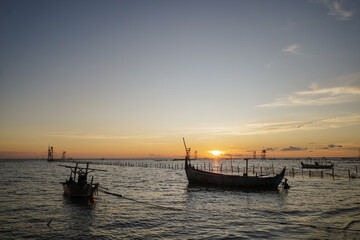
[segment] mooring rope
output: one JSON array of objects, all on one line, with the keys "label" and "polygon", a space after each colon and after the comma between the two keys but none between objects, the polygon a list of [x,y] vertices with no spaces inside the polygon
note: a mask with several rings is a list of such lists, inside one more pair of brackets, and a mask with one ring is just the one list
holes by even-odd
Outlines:
[{"label": "mooring rope", "polygon": [[143,201],[142,201],[132,198],[124,196],[121,194],[116,193],[108,191],[109,189],[104,187],[98,186],[100,187],[100,191],[106,194],[107,194],[119,197],[132,201],[149,206],[154,208],[166,210],[179,211],[183,211],[182,209],[171,207],[162,206],[150,203]]}]

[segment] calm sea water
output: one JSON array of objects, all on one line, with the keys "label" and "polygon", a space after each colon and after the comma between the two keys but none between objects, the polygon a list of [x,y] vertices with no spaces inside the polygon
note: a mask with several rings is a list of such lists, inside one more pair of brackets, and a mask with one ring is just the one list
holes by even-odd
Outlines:
[{"label": "calm sea water", "polygon": [[[0,239],[19,239],[23,238],[44,239],[155,239],[159,238],[174,239],[257,239],[360,239],[360,179],[348,179],[346,172],[347,167],[355,172],[355,165],[360,162],[337,162],[336,165],[343,167],[344,174],[334,179],[327,174],[322,178],[318,176],[309,178],[307,173],[302,175],[298,173],[294,177],[287,175],[291,189],[287,190],[256,192],[246,192],[237,190],[188,186],[184,170],[172,169],[118,166],[120,162],[128,162],[132,160],[104,160],[108,165],[93,165],[93,167],[107,170],[107,172],[95,172],[95,181],[98,181],[111,192],[122,194],[120,197],[99,192],[95,203],[90,204],[86,201],[75,200],[64,196],[61,184],[69,175],[68,169],[58,166],[58,163],[35,160],[28,161],[0,160]],[[285,165],[289,169],[300,166],[300,162],[296,160],[278,161],[265,162],[257,161],[255,166],[274,167],[276,173]],[[172,164],[176,162],[162,162],[151,160],[137,160],[136,164]],[[232,164],[243,169],[244,161],[236,160]],[[206,160],[199,160],[197,164],[202,165]],[[51,225],[46,225],[52,219]]]}]

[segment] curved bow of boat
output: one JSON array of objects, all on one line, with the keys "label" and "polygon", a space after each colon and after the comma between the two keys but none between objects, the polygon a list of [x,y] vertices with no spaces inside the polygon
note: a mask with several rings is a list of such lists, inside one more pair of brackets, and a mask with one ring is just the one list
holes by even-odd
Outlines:
[{"label": "curved bow of boat", "polygon": [[286,171],[286,167],[285,166],[279,175],[280,176],[284,177]]}]

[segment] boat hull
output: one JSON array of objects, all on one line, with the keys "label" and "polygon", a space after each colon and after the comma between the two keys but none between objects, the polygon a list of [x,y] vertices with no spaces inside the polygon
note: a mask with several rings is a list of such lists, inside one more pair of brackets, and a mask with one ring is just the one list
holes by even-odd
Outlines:
[{"label": "boat hull", "polygon": [[284,176],[286,167],[283,169],[281,173],[273,177],[264,177],[250,176],[228,175],[208,172],[195,169],[191,166],[187,166],[185,170],[189,183],[193,184],[210,185],[222,186],[231,187],[242,189],[276,189],[281,182]]},{"label": "boat hull", "polygon": [[62,183],[63,185],[64,193],[69,196],[76,197],[93,197],[93,194],[94,192],[90,184],[81,185],[75,182],[71,182],[67,181],[68,182]]}]

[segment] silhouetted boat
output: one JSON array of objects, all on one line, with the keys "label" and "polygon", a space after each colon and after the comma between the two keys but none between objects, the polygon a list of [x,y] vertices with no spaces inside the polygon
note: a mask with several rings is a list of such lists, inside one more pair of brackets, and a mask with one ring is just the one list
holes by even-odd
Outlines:
[{"label": "silhouetted boat", "polygon": [[[331,163],[320,164],[317,162],[316,162],[313,164],[305,163],[301,162],[301,164],[302,168],[307,169],[333,169],[334,165],[335,164]],[[326,161],[326,158],[324,157],[321,159]],[[312,159],[311,158],[307,158],[308,161]]]},{"label": "silhouetted boat", "polygon": [[91,179],[90,183],[88,183],[87,178],[89,173],[95,171],[105,171],[107,170],[95,169],[89,168],[89,163],[84,163],[82,164],[86,164],[86,168],[78,166],[83,163],[76,163],[76,167],[62,165],[58,165],[71,169],[71,171],[69,179],[64,182],[61,182],[62,186],[63,184],[64,193],[69,196],[76,197],[86,197],[93,198],[95,193],[98,189],[99,183],[93,183],[93,176]]},{"label": "silhouetted boat", "polygon": [[[211,185],[239,188],[240,189],[276,189],[281,182],[285,174],[286,167],[284,167],[280,174],[278,174],[272,177],[254,176],[248,176],[247,171],[248,167],[246,167],[246,172],[243,176],[237,175],[231,175],[215,173],[200,170],[196,169],[191,165],[190,160],[190,148],[186,148],[185,140],[183,139],[186,151],[185,164],[185,169],[188,181],[192,184]],[[246,158],[246,163],[248,163],[247,160]]]},{"label": "silhouetted boat", "polygon": [[316,162],[313,164],[308,164],[301,162],[302,168],[311,169],[331,169],[335,166],[334,165],[333,163],[327,164],[326,165],[320,164],[317,162]]}]

